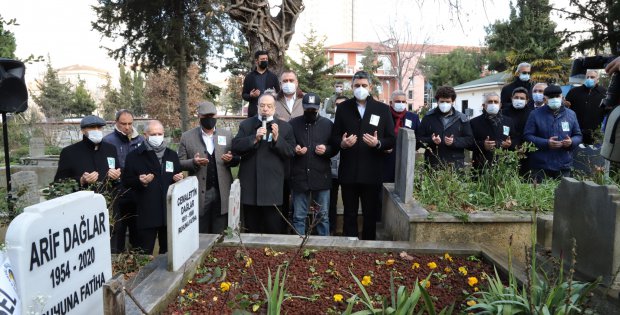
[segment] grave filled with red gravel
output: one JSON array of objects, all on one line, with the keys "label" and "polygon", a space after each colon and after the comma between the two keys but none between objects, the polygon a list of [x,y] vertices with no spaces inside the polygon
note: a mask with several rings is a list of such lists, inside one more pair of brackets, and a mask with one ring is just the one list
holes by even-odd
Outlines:
[{"label": "grave filled with red gravel", "polygon": [[[390,279],[393,278],[395,290],[403,284],[410,292],[416,283],[428,278],[428,282],[422,282],[438,310],[454,304],[456,310],[465,309],[472,293],[487,285],[483,273],[494,274],[492,265],[474,256],[453,256],[449,253],[434,255],[405,252],[394,252],[378,253],[374,252],[297,249],[284,250],[267,247],[243,250],[237,247],[219,247],[212,250],[192,279],[188,281],[171,304],[166,309],[165,314],[230,314],[237,309],[259,314],[266,312],[266,297],[262,285],[267,286],[268,272],[274,277],[279,265],[286,266],[285,297],[282,307],[282,314],[341,314],[346,308],[348,299],[355,295],[363,295],[352,275],[357,277],[379,308],[383,299],[390,301]],[[365,309],[363,303],[358,303],[354,310]]]}]

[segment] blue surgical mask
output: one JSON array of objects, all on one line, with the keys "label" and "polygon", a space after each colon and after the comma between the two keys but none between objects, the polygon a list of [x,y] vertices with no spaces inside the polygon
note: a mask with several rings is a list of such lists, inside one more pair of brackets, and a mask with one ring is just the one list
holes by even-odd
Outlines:
[{"label": "blue surgical mask", "polygon": [[588,87],[586,88],[591,88],[595,86],[595,80],[593,79],[586,79],[584,82],[584,86]]},{"label": "blue surgical mask", "polygon": [[520,74],[519,77],[520,80],[526,82],[524,81],[529,81],[530,79],[530,75],[528,74]]},{"label": "blue surgical mask", "polygon": [[556,110],[560,108],[562,104],[562,98],[560,97],[556,97],[558,98],[549,98],[547,104],[551,109]]},{"label": "blue surgical mask", "polygon": [[534,102],[541,103],[544,99],[544,95],[541,93],[533,93],[532,96]]}]

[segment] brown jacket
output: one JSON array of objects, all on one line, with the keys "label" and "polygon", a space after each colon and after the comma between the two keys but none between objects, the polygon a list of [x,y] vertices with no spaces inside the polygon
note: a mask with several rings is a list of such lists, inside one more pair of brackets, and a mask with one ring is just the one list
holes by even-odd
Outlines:
[{"label": "brown jacket", "polygon": [[293,118],[303,115],[304,109],[303,111],[302,101],[304,93],[299,89],[298,89],[296,94],[296,98],[293,106],[292,111],[289,111],[284,94],[280,91],[276,100],[276,111],[275,116],[280,119],[288,122]]}]

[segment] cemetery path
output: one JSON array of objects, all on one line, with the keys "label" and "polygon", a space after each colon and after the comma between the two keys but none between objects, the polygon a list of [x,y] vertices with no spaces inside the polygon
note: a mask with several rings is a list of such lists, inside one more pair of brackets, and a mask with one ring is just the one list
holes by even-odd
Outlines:
[{"label": "cemetery path", "polygon": [[[468,298],[480,286],[487,285],[482,273],[493,274],[493,266],[474,257],[452,257],[447,253],[443,255],[425,255],[393,252],[377,253],[355,251],[303,250],[300,258],[292,259],[297,250],[285,250],[280,252],[271,248],[252,248],[245,252],[238,248],[220,247],[214,249],[197,272],[194,278],[187,283],[178,296],[167,308],[165,314],[230,314],[235,309],[243,309],[251,312],[266,313],[265,294],[256,277],[267,287],[268,267],[274,278],[277,266],[285,261],[290,262],[287,272],[285,285],[287,297],[282,306],[282,314],[341,314],[346,308],[348,299],[354,294],[363,295],[350,273],[354,273],[365,286],[370,297],[378,301],[375,306],[379,308],[382,298],[390,300],[390,278],[392,273],[396,291],[401,284],[411,291],[416,281],[424,280],[428,275],[430,284],[427,289],[430,295],[434,297],[436,307],[440,309],[454,304],[456,310],[466,309]],[[361,310],[364,306],[360,302],[353,310]],[[342,295],[342,301],[338,302],[338,295]]]}]

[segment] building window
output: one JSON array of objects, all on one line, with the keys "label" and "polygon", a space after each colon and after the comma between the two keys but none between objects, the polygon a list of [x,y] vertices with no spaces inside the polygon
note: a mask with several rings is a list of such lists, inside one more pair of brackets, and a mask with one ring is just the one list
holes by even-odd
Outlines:
[{"label": "building window", "polygon": [[408,93],[408,99],[413,99],[413,90],[409,90]]},{"label": "building window", "polygon": [[357,54],[356,55],[356,70],[361,70],[363,68],[362,61],[362,59],[365,57],[361,54],[359,53]]},{"label": "building window", "polygon": [[379,69],[386,71],[391,71],[392,69],[391,59],[386,55],[379,55],[378,60],[382,65],[381,66]]},{"label": "building window", "polygon": [[465,113],[468,108],[468,100],[462,100],[461,103],[461,112],[464,113]]},{"label": "building window", "polygon": [[348,54],[344,53],[334,53],[333,57],[334,65],[340,65],[345,67],[348,66]]}]

